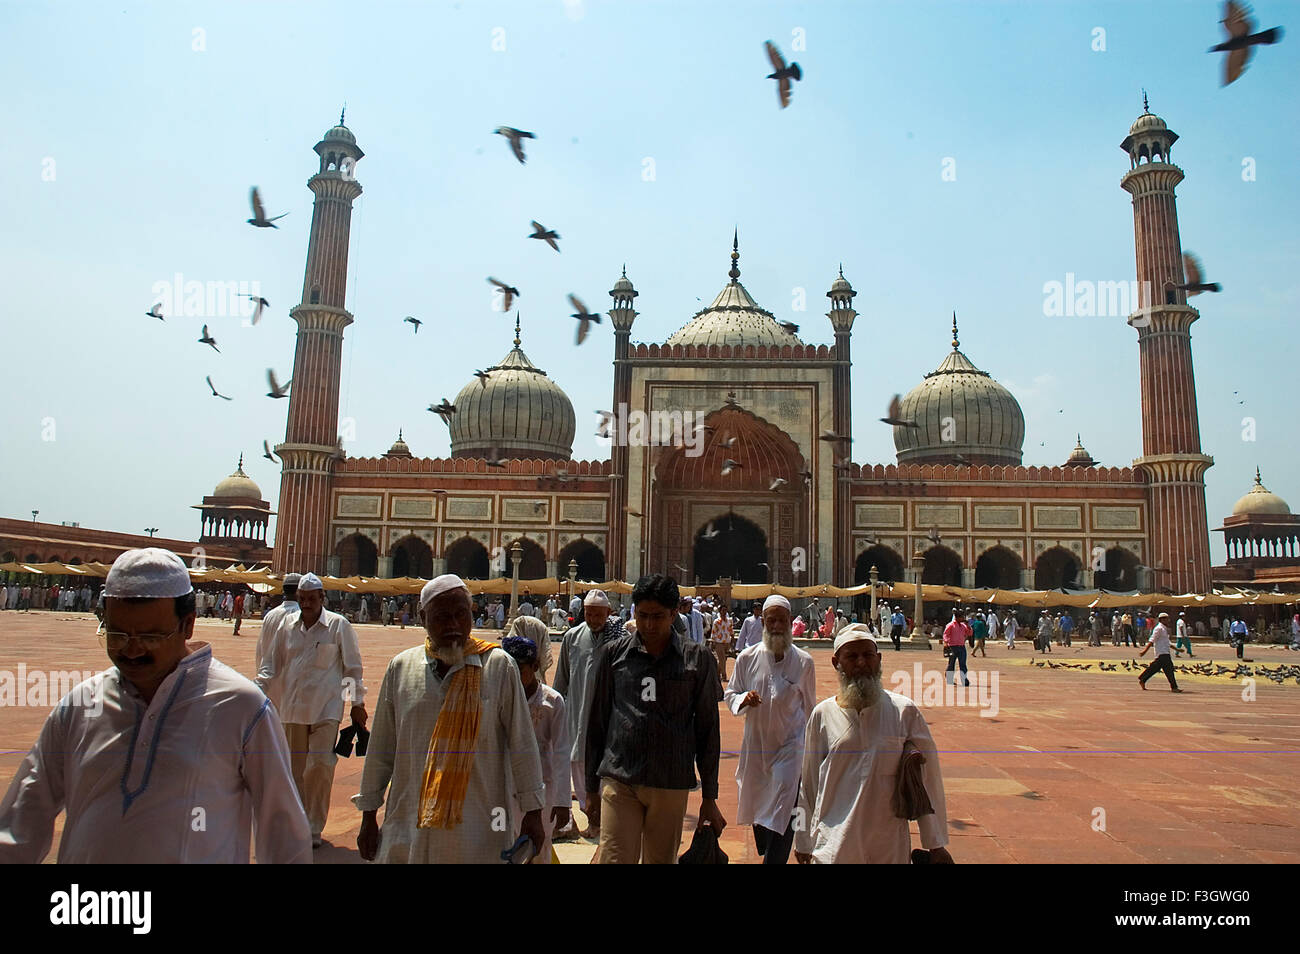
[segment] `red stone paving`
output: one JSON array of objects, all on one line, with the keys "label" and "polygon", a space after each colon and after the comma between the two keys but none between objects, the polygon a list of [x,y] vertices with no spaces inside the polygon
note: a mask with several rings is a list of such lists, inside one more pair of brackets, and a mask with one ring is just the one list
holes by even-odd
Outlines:
[{"label": "red stone paving", "polygon": [[[999,674],[998,715],[985,719],[972,706],[923,709],[937,743],[945,782],[953,857],[960,863],[1295,863],[1300,862],[1300,823],[1291,807],[1300,766],[1300,685],[1257,679],[1255,701],[1243,701],[1240,683],[1179,674],[1183,694],[1172,694],[1159,674],[1144,693],[1136,686],[1136,673],[1037,669],[1030,648],[1008,651],[999,643],[970,667]],[[95,638],[95,619],[89,615],[0,612],[0,670],[99,670],[108,663]],[[348,799],[357,791],[363,761],[352,757],[338,762],[331,813],[317,863],[359,863],[355,844],[360,818]],[[5,787],[40,729],[47,710],[15,706],[0,710],[0,785]],[[389,658],[423,639],[419,628],[358,626],[368,683],[375,692]],[[212,641],[216,657],[250,677],[258,621],[245,621],[240,638],[231,636],[229,623],[201,619],[196,638]],[[722,708],[721,809],[730,821],[736,815],[735,759],[743,722]],[[892,672],[942,669],[942,654],[885,650],[885,686],[890,687]],[[1106,647],[1057,649],[1051,661],[1106,660],[1109,664],[1137,657],[1134,649]],[[731,824],[721,842],[733,863],[757,863],[750,830]],[[820,698],[831,695],[836,685],[828,648],[813,648]],[[1300,655],[1283,648],[1250,647],[1256,665],[1300,664]],[[595,844],[577,841],[556,846],[564,863],[587,861]],[[1235,666],[1234,651],[1219,644],[1197,642],[1197,656]],[[688,844],[699,796],[692,794],[682,847]],[[1093,830],[1098,808],[1104,810],[1105,831]]]}]

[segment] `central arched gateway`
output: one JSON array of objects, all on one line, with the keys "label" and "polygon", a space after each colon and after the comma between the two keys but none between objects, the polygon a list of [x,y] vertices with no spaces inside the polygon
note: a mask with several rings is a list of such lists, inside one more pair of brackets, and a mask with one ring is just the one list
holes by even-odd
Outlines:
[{"label": "central arched gateway", "polygon": [[697,531],[694,544],[694,577],[704,582],[712,582],[725,577],[739,583],[762,583],[770,580],[767,542],[763,531],[752,521],[727,513],[711,521]]},{"label": "central arched gateway", "polygon": [[[807,583],[807,573],[797,578],[791,557],[795,547],[808,548],[808,488],[802,476],[807,467],[794,441],[783,431],[739,406],[730,404],[706,416],[702,447],[661,447],[652,471],[646,572],[663,572],[685,582],[710,581],[740,572],[744,582]],[[711,523],[719,536],[700,539]]]}]

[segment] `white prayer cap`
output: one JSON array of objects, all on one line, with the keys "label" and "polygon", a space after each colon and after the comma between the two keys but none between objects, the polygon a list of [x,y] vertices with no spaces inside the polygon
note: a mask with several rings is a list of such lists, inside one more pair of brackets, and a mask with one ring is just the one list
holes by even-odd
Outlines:
[{"label": "white prayer cap", "polygon": [[420,593],[419,602],[420,609],[424,609],[434,598],[443,593],[457,588],[464,589],[468,595],[470,589],[459,576],[454,574],[443,574],[428,581],[423,587]]},{"label": "white prayer cap", "polygon": [[611,608],[611,604],[606,593],[602,590],[598,589],[593,589],[587,593],[583,602],[583,606],[593,606]]},{"label": "white prayer cap", "polygon": [[113,563],[104,585],[103,596],[117,598],[173,598],[186,595],[193,591],[190,575],[183,562],[175,553],[161,548],[150,547],[124,551]]},{"label": "white prayer cap", "polygon": [[845,627],[836,635],[833,645],[833,651],[837,652],[845,643],[858,640],[871,640],[874,644],[878,640],[871,632],[869,627],[862,623],[854,623]]},{"label": "white prayer cap", "polygon": [[298,592],[303,592],[315,590],[324,590],[323,583],[319,577],[311,572],[301,575],[298,584]]},{"label": "white prayer cap", "polygon": [[791,612],[791,605],[788,599],[782,595],[778,594],[772,594],[762,603],[762,613],[765,614],[768,609],[774,606],[783,607],[787,612]]}]

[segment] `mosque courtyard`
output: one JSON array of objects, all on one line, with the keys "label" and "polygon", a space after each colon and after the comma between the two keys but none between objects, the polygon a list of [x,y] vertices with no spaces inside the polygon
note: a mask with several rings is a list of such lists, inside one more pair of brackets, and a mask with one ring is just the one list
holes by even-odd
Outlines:
[{"label": "mosque courtyard", "polygon": [[[1258,674],[1251,688],[1239,678],[1178,673],[1182,694],[1172,694],[1160,673],[1141,691],[1123,662],[1137,657],[1136,649],[1108,645],[1056,647],[1049,656],[1036,656],[1026,641],[1009,651],[999,642],[970,664],[976,687],[958,706],[938,697],[932,672],[943,668],[942,653],[884,650],[884,687],[914,686],[926,704],[923,710],[940,751],[953,856],[958,863],[1300,863],[1300,826],[1290,805],[1300,756],[1300,677],[1288,676],[1281,685]],[[107,666],[91,614],[4,612],[0,673],[95,671]],[[355,843],[361,817],[348,800],[358,789],[363,760],[339,759],[324,847],[315,853],[317,863],[360,863]],[[737,798],[734,771],[744,723],[723,708],[719,806],[730,823],[721,840],[732,863],[758,862],[749,828],[734,824]],[[0,723],[0,786],[6,787],[49,712],[47,706],[6,703]],[[375,694],[389,658],[422,640],[421,629],[357,625],[370,692]],[[231,623],[200,619],[195,638],[212,642],[216,657],[251,678],[258,620],[245,620],[240,637],[230,635]],[[1300,666],[1300,654],[1276,647],[1248,646],[1254,667]],[[833,694],[836,683],[828,646],[814,646],[819,699]],[[1196,659],[1236,668],[1235,653],[1223,644],[1197,641]],[[594,842],[578,841],[556,845],[562,863],[586,863],[595,849]],[[700,800],[692,794],[682,846],[685,851]],[[1093,666],[1089,671],[1033,665],[1033,660]],[[48,860],[56,858],[62,818]],[[1099,671],[1097,663],[1119,664],[1115,671]]]}]

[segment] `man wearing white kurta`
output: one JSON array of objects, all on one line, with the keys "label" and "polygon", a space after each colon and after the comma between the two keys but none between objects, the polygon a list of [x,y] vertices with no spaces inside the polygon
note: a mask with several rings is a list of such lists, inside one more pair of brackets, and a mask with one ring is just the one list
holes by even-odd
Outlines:
[{"label": "man wearing white kurta", "polygon": [[892,632],[892,609],[886,602],[882,602],[878,608],[878,612],[880,623],[879,634],[884,637],[889,637]]},{"label": "man wearing white kurta", "polygon": [[799,806],[804,824],[796,824],[795,849],[799,863],[909,863],[911,851],[908,819],[896,817],[891,805],[905,743],[911,740],[924,758],[923,781],[933,811],[918,818],[922,847],[929,850],[933,862],[950,863],[945,801],[936,748],[920,709],[907,697],[885,690],[881,684],[881,662],[876,642],[865,625],[847,626],[835,640],[832,661],[839,677],[840,693],[815,706],[807,724]]},{"label": "man wearing white kurta", "polygon": [[[602,645],[626,634],[620,619],[613,616],[609,599],[603,590],[593,589],[585,595],[582,609],[584,621],[568,630],[563,638],[553,686],[564,696],[571,740],[571,777],[574,798],[585,805],[586,789],[585,755],[586,735],[593,682],[595,652]],[[589,827],[584,837],[596,837],[596,833]]]},{"label": "man wearing white kurta", "polygon": [[790,604],[784,596],[772,595],[763,603],[763,642],[740,653],[725,694],[725,702],[733,714],[746,717],[736,776],[739,792],[737,824],[753,824],[756,847],[765,864],[787,864],[793,835],[793,812],[798,798],[806,721],[817,701],[813,657],[790,642]]},{"label": "man wearing white kurta", "polygon": [[258,684],[263,687],[281,677],[283,689],[279,712],[290,748],[293,776],[311,824],[313,847],[321,847],[338,756],[335,752],[343,703],[349,700],[352,724],[364,728],[366,721],[362,662],[355,632],[346,617],[324,609],[323,583],[315,574],[307,573],[299,581],[297,592],[299,611],[283,618],[258,674]]},{"label": "man wearing white kurta", "polygon": [[108,573],[103,639],[114,666],[73,688],[47,718],[38,740],[19,767],[0,806],[0,863],[38,863],[49,853],[57,813],[67,810],[58,856],[59,863],[247,863],[254,835],[260,863],[311,863],[310,830],[291,778],[287,747],[274,708],[253,683],[213,658],[210,643],[186,642],[193,634],[195,600],[187,569],[177,555],[157,548],[123,552]]},{"label": "man wearing white kurta", "polygon": [[762,628],[762,621],[760,613],[760,604],[755,603],[752,608],[751,615],[743,620],[736,642],[736,650],[738,654],[753,645],[761,644]]},{"label": "man wearing white kurta", "polygon": [[[282,584],[283,602],[265,613],[261,621],[259,635],[255,651],[255,670],[260,672],[276,633],[287,616],[300,612],[300,607],[296,600],[296,591],[302,575],[295,573],[288,573],[284,578]],[[274,679],[262,686],[267,696],[278,708],[280,701],[281,679]]]},{"label": "man wearing white kurta", "polygon": [[[501,863],[500,852],[510,847],[514,824],[508,813],[515,804],[524,814],[519,826],[539,851],[546,838],[540,812],[546,799],[540,760],[528,705],[515,663],[497,645],[472,639],[472,601],[466,584],[456,575],[445,574],[425,583],[418,600],[427,636],[426,643],[398,654],[389,664],[380,689],[359,793],[351,800],[364,813],[357,842],[362,859],[390,863]],[[468,778],[444,824],[420,827],[424,780],[442,710],[468,667],[480,669],[474,739],[459,748],[470,755]],[[376,812],[386,803],[384,825],[379,828]],[[445,777],[445,765],[434,762],[435,776]]]}]

